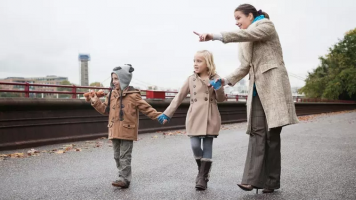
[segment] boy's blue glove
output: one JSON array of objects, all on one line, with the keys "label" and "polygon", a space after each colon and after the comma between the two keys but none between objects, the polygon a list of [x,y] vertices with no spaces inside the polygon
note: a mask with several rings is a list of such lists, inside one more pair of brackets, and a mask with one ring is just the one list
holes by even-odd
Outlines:
[{"label": "boy's blue glove", "polygon": [[162,115],[158,116],[158,118],[157,118],[160,124],[163,124],[164,120],[167,120],[169,123],[170,119],[170,118],[164,114],[160,114]]},{"label": "boy's blue glove", "polygon": [[210,81],[210,85],[212,85],[215,90],[221,89],[220,88],[222,84],[222,83],[221,79],[216,80],[218,81],[212,80]]}]

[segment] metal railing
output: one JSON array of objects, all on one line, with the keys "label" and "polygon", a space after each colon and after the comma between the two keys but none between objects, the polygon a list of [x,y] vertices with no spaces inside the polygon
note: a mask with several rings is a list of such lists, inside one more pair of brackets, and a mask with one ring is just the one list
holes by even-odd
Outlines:
[{"label": "metal railing", "polygon": [[[86,92],[78,91],[76,90],[79,89],[88,89],[89,92],[89,89],[101,89],[108,90],[111,88],[100,87],[86,86],[66,85],[59,85],[43,84],[27,83],[29,82],[24,83],[8,82],[0,82],[0,85],[13,85],[22,86],[25,88],[22,90],[17,90],[11,89],[13,90],[5,89],[0,89],[0,92],[20,93],[24,93],[26,98],[29,98],[31,93],[35,93],[36,94],[40,93],[55,94],[67,94],[72,95],[72,98],[75,99],[77,98],[77,95],[83,94]],[[36,90],[31,90],[31,87],[47,87],[66,88],[71,88],[71,91],[56,91]]]},{"label": "metal railing", "polygon": [[356,101],[348,100],[333,100],[318,98],[296,98],[296,102],[318,102],[333,103],[352,103],[350,104],[356,103]]},{"label": "metal railing", "polygon": [[[91,90],[97,90],[102,89],[106,93],[111,89],[104,87],[86,86],[66,85],[61,85],[39,84],[31,83],[25,82],[27,83],[7,82],[0,82],[0,86],[3,85],[14,85],[22,87],[21,89],[4,89],[0,88],[0,93],[8,92],[9,93],[24,93],[26,98],[30,98],[30,94],[62,94],[71,95],[71,99],[76,99],[81,95]],[[141,95],[148,99],[160,99],[173,98],[179,92],[173,91],[159,91],[145,90],[141,90]],[[332,100],[316,98],[304,98],[296,97],[294,102],[313,102],[346,103],[356,103],[355,101],[339,100]],[[247,101],[247,95],[234,95],[226,94],[226,101]],[[55,91],[37,90],[31,89],[34,87],[43,87],[48,88],[46,87],[63,88],[70,88],[70,91]],[[87,91],[78,91],[78,89],[87,89]]]},{"label": "metal railing", "polygon": [[[4,89],[0,88],[0,93],[24,93],[26,98],[30,98],[30,94],[63,94],[72,95],[71,98],[73,99],[77,99],[79,95],[81,95],[92,90],[97,90],[102,89],[105,93],[109,92],[110,88],[103,87],[87,86],[65,85],[59,85],[43,84],[27,83],[29,82],[24,83],[10,82],[0,82],[0,86],[3,85],[12,85],[19,86],[22,88],[20,89]],[[159,99],[172,98],[179,92],[173,91],[157,91],[145,90],[141,90],[141,95],[151,99]],[[48,88],[46,87],[57,88],[69,88],[72,90],[68,91],[53,91],[39,90],[33,87],[41,87]],[[78,91],[78,89],[87,89],[87,91]]]}]

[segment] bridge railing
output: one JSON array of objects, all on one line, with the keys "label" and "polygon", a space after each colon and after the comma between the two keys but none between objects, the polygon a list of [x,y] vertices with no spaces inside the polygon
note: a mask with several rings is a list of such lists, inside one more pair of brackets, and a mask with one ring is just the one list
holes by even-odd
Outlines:
[{"label": "bridge railing", "polygon": [[[96,90],[102,89],[106,93],[110,92],[110,88],[102,87],[87,86],[65,85],[61,85],[39,84],[31,83],[25,82],[27,83],[7,82],[0,82],[0,86],[3,85],[13,85],[18,86],[19,89],[4,89],[0,88],[0,93],[21,93],[25,94],[24,97],[29,98],[33,97],[29,94],[64,94],[71,95],[71,98],[74,99],[81,98],[84,93],[92,90]],[[179,92],[175,91],[159,91],[145,90],[141,90],[141,94],[144,98],[149,99],[166,99],[173,98]],[[226,95],[226,101],[238,101],[242,99],[247,99],[247,96],[239,95]],[[45,89],[49,87],[50,88],[67,88],[71,91],[49,91]],[[40,89],[34,87],[36,87],[43,87]]]},{"label": "bridge railing", "polygon": [[296,98],[296,102],[322,102],[329,103],[327,102],[332,103],[349,103],[353,104],[356,103],[356,101],[346,100],[333,100],[318,98]]},{"label": "bridge railing", "polygon": [[[72,99],[76,99],[80,95],[84,94],[86,92],[82,91],[77,91],[77,89],[87,89],[86,93],[87,92],[91,89],[98,89],[109,90],[109,88],[101,87],[86,86],[66,85],[61,85],[43,84],[27,83],[29,82],[24,83],[8,82],[0,82],[0,85],[11,85],[20,86],[19,89],[4,89],[0,88],[0,92],[19,93],[24,93],[26,98],[30,98],[30,94],[36,94],[40,93],[47,94],[65,94],[72,95]],[[49,91],[45,89],[47,88],[69,88],[72,90],[68,91]],[[37,90],[33,87],[39,87],[46,88],[43,90]]]},{"label": "bridge railing", "polygon": [[[91,90],[97,90],[102,89],[106,93],[110,92],[110,88],[103,87],[87,86],[65,85],[38,84],[33,83],[3,82],[0,81],[0,94],[3,93],[23,93],[25,98],[30,98],[34,96],[29,94],[44,94],[71,95],[71,99],[83,98],[82,94]],[[141,90],[141,94],[144,98],[151,99],[166,99],[173,98],[179,92],[173,91],[159,91],[145,90]],[[306,98],[296,97],[294,102],[319,102],[342,103],[355,103],[355,101],[337,100],[332,100],[316,98]],[[247,101],[247,95],[236,95],[226,94],[226,101]],[[18,86],[19,89],[2,89],[1,85],[13,85]],[[53,91],[45,90],[48,88],[66,88],[70,91]],[[40,90],[34,87],[42,87]]]}]

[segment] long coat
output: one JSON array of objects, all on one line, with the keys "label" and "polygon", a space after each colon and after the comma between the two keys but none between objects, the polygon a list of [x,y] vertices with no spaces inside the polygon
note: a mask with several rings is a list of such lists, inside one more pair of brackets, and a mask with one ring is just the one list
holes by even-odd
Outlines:
[{"label": "long coat", "polygon": [[[124,89],[122,96],[120,94],[117,90],[112,90],[112,93],[110,103],[110,109],[109,114],[105,112],[108,105],[108,99],[110,95],[108,94],[106,98],[105,102],[101,102],[97,97],[91,99],[91,105],[101,114],[109,116],[108,123],[108,139],[117,139],[132,140],[137,141],[139,122],[139,111],[154,120],[162,113],[158,112],[153,108],[144,100],[141,97],[140,91],[135,89],[132,87],[128,87],[125,91]],[[123,121],[120,120],[119,112],[120,108],[120,101],[122,98],[123,116]]]},{"label": "long coat", "polygon": [[[203,136],[207,135],[216,136],[218,135],[221,127],[221,117],[218,109],[217,102],[221,102],[225,100],[225,95],[223,86],[219,90],[215,90],[211,87],[207,87],[209,83],[204,82],[198,75],[194,74],[189,76],[182,87],[179,92],[174,98],[169,106],[164,112],[164,114],[171,118],[179,106],[189,93],[190,95],[190,105],[189,109],[187,113],[186,122],[186,130],[188,136]],[[210,80],[214,80],[221,77],[214,75],[210,76]]]},{"label": "long coat", "polygon": [[253,87],[254,83],[256,84],[256,88],[262,104],[267,120],[268,128],[279,127],[297,123],[298,121],[292,96],[290,83],[283,59],[282,49],[280,43],[278,35],[272,22],[268,19],[262,19],[250,25],[247,29],[229,32],[222,32],[222,40],[224,43],[239,42],[239,54],[238,56],[241,64],[242,65],[231,74],[225,78],[230,85],[234,85],[249,73],[249,91],[247,105],[247,115],[248,125],[247,134],[249,134],[251,130],[251,120],[250,115],[251,111]]}]

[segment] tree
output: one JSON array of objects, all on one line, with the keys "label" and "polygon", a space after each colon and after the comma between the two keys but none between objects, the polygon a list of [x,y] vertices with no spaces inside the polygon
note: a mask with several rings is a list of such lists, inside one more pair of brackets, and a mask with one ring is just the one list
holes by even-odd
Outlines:
[{"label": "tree", "polygon": [[306,85],[298,91],[304,93],[307,97],[316,98],[336,99],[345,100],[356,100],[356,28],[346,33],[343,39],[329,49],[329,53],[325,56],[320,58],[321,64],[315,69],[310,74],[309,72],[306,81]]},{"label": "tree", "polygon": [[24,94],[18,93],[13,93],[5,92],[1,92],[0,95],[0,97],[10,97],[8,98],[13,97],[24,97]]},{"label": "tree", "polygon": [[[0,97],[24,97],[24,94],[22,93],[17,93],[5,92],[1,92],[0,95]],[[1,85],[0,88],[1,89],[2,89]]]},{"label": "tree", "polygon": [[[65,91],[69,92],[72,91],[72,88],[65,88],[59,87],[58,86],[57,91]],[[65,80],[61,82],[60,85],[73,85],[75,84],[68,82],[70,81]],[[59,98],[70,98],[71,96],[72,95],[66,94],[59,94]]]},{"label": "tree", "polygon": [[[68,81],[69,80],[65,80],[61,82],[60,85],[74,85]],[[59,87],[58,89],[60,89]],[[62,87],[62,89],[63,89],[63,88]]]},{"label": "tree", "polygon": [[90,84],[90,86],[99,87],[104,87],[103,84],[102,84],[99,82],[94,82]]}]

